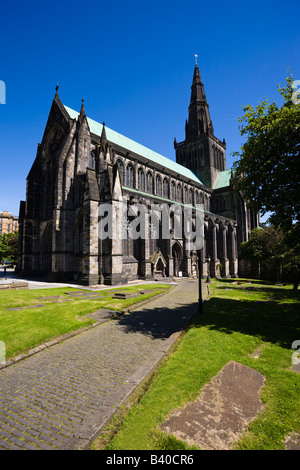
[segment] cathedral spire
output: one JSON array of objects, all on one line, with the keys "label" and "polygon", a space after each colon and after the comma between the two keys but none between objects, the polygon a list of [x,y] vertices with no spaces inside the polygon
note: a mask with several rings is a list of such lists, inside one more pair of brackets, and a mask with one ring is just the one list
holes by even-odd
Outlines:
[{"label": "cathedral spire", "polygon": [[206,98],[204,90],[204,86],[201,77],[198,65],[196,62],[195,66],[193,78],[191,98],[191,103],[195,101],[206,101]]},{"label": "cathedral spire", "polygon": [[107,142],[106,133],[105,126],[105,122],[103,122],[101,135],[100,140],[101,144],[105,144]]},{"label": "cathedral spire", "polygon": [[83,121],[85,116],[86,116],[84,104],[84,99],[82,99],[82,102],[80,112],[78,119],[80,126]]},{"label": "cathedral spire", "polygon": [[82,99],[81,110],[80,111],[80,115],[83,117],[85,115],[84,100],[85,99]]},{"label": "cathedral spire", "polygon": [[197,61],[197,56],[195,53],[195,64],[192,84],[191,89],[191,97],[188,112],[188,118],[185,125],[185,133],[186,137],[183,142],[174,144],[176,152],[176,162],[192,170],[206,186],[213,188],[219,171],[224,171],[226,167],[226,154],[225,156],[226,145],[224,141],[222,142],[215,136],[209,110],[209,106],[205,95],[204,88]]}]

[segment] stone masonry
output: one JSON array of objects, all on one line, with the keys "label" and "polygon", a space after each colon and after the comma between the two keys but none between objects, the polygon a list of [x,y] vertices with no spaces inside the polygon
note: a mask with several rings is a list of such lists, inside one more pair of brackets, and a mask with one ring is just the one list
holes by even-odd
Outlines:
[{"label": "stone masonry", "polygon": [[102,324],[60,343],[43,350],[32,356],[0,371],[0,449],[71,449],[84,448],[113,414],[122,401],[145,377],[165,354],[198,306],[197,280],[180,281],[175,290],[149,302],[130,313],[115,319],[109,319]]},{"label": "stone masonry", "polygon": [[[20,235],[18,272],[26,276],[41,276],[51,281],[76,281],[84,285],[118,284],[137,279],[149,279],[157,275],[194,277],[207,275],[229,277],[244,276],[246,267],[238,260],[240,244],[248,239],[252,229],[259,225],[259,216],[249,209],[241,194],[233,191],[234,171],[226,168],[226,143],[215,136],[202,80],[197,64],[194,70],[188,119],[185,128],[185,140],[179,143],[175,140],[176,162],[164,157],[97,122],[87,117],[83,100],[79,113],[65,106],[60,99],[57,88],[41,143],[38,145],[37,154],[27,178],[26,200],[20,203],[19,227]],[[204,222],[204,243],[199,252],[189,248],[186,233],[176,237],[174,233],[175,214],[170,214],[169,221],[171,229],[168,238],[162,237],[162,215],[158,221],[157,237],[151,236],[155,217],[147,221],[145,238],[131,239],[129,235],[124,239],[119,235],[109,239],[99,237],[99,223],[102,219],[99,214],[104,204],[109,204],[115,209],[120,198],[125,198],[128,211],[136,204],[141,204],[149,210],[153,204],[164,204],[168,207],[192,208],[191,223],[195,224],[197,210],[202,207]],[[123,225],[128,225],[130,218],[129,214]],[[116,212],[116,220],[122,215]],[[200,255],[201,263],[196,261]]]}]

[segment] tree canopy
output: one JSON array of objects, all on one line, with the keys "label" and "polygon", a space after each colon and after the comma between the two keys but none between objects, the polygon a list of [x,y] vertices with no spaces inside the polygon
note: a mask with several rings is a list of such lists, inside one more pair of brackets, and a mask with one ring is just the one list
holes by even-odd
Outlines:
[{"label": "tree canopy", "polygon": [[252,268],[257,269],[260,278],[276,281],[292,282],[294,285],[294,290],[298,288],[300,276],[300,231],[299,224],[295,224],[292,229],[288,231],[284,231],[280,228],[272,226],[261,229],[257,228],[251,231],[251,236],[248,241],[241,244],[241,251],[240,258],[254,262]]},{"label": "tree canopy", "polygon": [[300,200],[299,196],[300,182],[300,107],[299,100],[295,98],[295,94],[293,76],[289,75],[286,80],[286,86],[282,87],[278,84],[278,91],[284,101],[280,107],[274,102],[269,103],[267,99],[259,103],[255,108],[250,105],[243,107],[244,115],[238,121],[244,123],[240,127],[240,134],[246,137],[246,142],[241,146],[241,151],[232,153],[239,159],[234,163],[235,173],[235,189],[241,192],[253,210],[260,211],[262,215],[271,211],[271,220],[274,225],[289,230],[295,222],[299,222]]},{"label": "tree canopy", "polygon": [[7,260],[15,264],[17,262],[18,256],[18,245],[19,235],[17,231],[13,233],[0,235],[0,262]]}]

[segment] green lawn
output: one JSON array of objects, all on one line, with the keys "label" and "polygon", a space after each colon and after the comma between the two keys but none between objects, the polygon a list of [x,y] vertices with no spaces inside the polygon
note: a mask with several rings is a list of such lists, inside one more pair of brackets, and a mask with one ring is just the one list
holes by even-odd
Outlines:
[{"label": "green lawn", "polygon": [[[245,281],[225,281],[215,281],[211,284],[212,298],[204,305],[204,315],[195,317],[190,327],[179,343],[177,348],[159,368],[152,379],[137,391],[131,402],[131,409],[124,405],[106,429],[93,444],[92,449],[123,450],[166,450],[191,449],[184,443],[160,431],[158,427],[169,415],[175,409],[182,406],[200,395],[202,387],[212,379],[229,361],[234,360],[254,368],[264,375],[265,381],[261,394],[264,405],[264,409],[250,425],[247,431],[236,445],[236,449],[284,449],[284,442],[287,435],[293,432],[300,433],[300,374],[290,371],[292,364],[292,342],[300,338],[300,293],[292,291],[290,286],[282,287],[256,281],[249,283]],[[261,354],[259,358],[255,358],[250,355],[260,346]]]},{"label": "green lawn", "polygon": [[[61,299],[67,299],[71,297],[65,293],[80,290],[69,288],[61,288],[30,290],[0,291],[0,340],[5,343],[6,355],[6,361],[17,355],[59,336],[92,324],[95,321],[84,316],[103,308],[108,308],[119,312],[132,305],[164,292],[169,289],[171,285],[154,283],[145,285],[130,286],[117,289],[123,291],[138,292],[144,289],[154,289],[154,292],[148,293],[129,299],[113,299],[113,293],[108,290],[101,291],[102,299],[89,299],[73,297],[73,301],[57,303],[51,303],[51,299],[45,299],[50,296],[61,296]],[[7,308],[27,307],[21,310],[7,310]],[[43,307],[35,308],[28,307],[43,304]]]}]

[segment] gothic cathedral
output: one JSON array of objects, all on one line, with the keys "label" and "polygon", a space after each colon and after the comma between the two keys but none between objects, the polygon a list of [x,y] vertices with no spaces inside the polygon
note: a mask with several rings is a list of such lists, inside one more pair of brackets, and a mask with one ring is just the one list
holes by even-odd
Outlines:
[{"label": "gothic cathedral", "polygon": [[[251,230],[259,225],[259,215],[251,211],[241,195],[233,190],[234,171],[226,168],[226,142],[215,137],[208,104],[199,70],[196,63],[194,71],[188,115],[185,126],[185,141],[178,143],[174,140],[176,158],[175,162],[137,143],[102,124],[87,117],[83,100],[79,113],[61,103],[57,88],[42,140],[38,145],[37,154],[27,178],[26,200],[20,203],[20,251],[18,271],[23,275],[41,277],[53,281],[75,281],[81,285],[116,284],[125,283],[131,280],[164,277],[190,276],[197,277],[200,264],[203,276],[236,277],[245,275],[243,263],[239,260],[239,249],[241,242],[248,240]],[[151,220],[146,226],[149,231],[144,238],[133,239],[116,237],[104,240],[99,237],[99,209],[105,202],[116,208],[121,197],[125,197],[128,205],[142,203],[148,207],[154,204],[176,204],[193,208],[200,203],[204,210],[204,242],[201,251],[190,250],[183,234],[181,238],[173,235],[172,224],[169,238],[150,235]],[[201,264],[196,260],[201,256]]]}]

